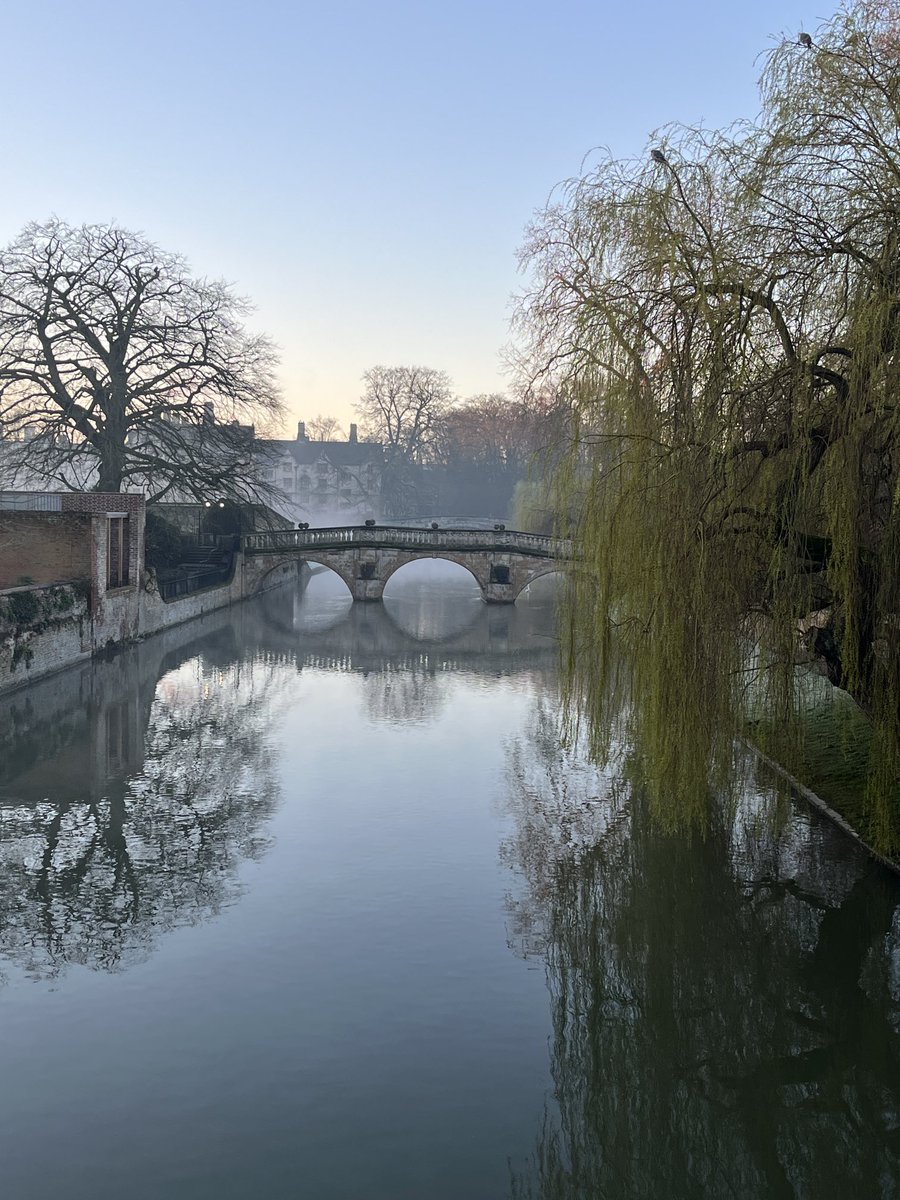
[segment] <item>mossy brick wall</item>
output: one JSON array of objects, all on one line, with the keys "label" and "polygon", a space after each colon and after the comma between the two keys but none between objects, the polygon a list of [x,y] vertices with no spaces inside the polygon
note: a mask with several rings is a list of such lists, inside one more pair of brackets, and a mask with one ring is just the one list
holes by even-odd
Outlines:
[{"label": "mossy brick wall", "polygon": [[15,587],[24,576],[36,584],[85,579],[91,576],[91,557],[90,516],[85,514],[0,511],[0,589]]}]

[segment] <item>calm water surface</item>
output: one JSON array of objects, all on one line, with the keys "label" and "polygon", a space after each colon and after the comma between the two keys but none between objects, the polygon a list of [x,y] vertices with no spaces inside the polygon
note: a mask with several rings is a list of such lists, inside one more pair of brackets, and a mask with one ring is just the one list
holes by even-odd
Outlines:
[{"label": "calm water surface", "polygon": [[76,668],[0,701],[0,1194],[8,1200],[306,1198],[313,1200],[490,1200],[505,1198],[895,1197],[900,1189],[900,886],[827,826],[752,775],[735,808],[719,810],[705,839],[660,832],[637,787],[559,747],[552,590],[537,591],[512,609],[483,607],[470,577],[431,564],[395,576],[383,605],[353,606],[333,575],[315,576],[304,595],[285,590],[161,635],[107,662]]}]

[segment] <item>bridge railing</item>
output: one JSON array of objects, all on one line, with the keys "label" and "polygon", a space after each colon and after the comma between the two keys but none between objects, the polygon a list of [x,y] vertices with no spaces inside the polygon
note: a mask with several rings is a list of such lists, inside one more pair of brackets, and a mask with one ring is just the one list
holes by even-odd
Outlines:
[{"label": "bridge railing", "polygon": [[242,542],[245,552],[250,554],[289,551],[333,550],[361,546],[428,551],[437,550],[482,550],[498,552],[515,552],[543,557],[571,558],[573,546],[569,540],[516,531],[503,531],[450,529],[441,530],[387,526],[349,526],[300,530],[273,530],[243,535]]}]

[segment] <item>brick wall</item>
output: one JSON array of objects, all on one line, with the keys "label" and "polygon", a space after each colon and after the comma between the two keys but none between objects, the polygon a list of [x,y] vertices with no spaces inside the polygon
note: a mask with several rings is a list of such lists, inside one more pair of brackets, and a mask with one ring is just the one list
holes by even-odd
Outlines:
[{"label": "brick wall", "polygon": [[0,511],[0,588],[14,587],[22,577],[28,577],[37,584],[91,578],[91,558],[90,515],[74,513],[28,512]]},{"label": "brick wall", "polygon": [[128,514],[128,530],[129,588],[133,590],[139,586],[144,566],[145,499],[144,494],[122,493],[81,492],[60,494],[63,513],[84,514],[86,520],[93,522],[90,537],[89,566],[88,574],[91,580],[92,611],[96,614],[102,606],[107,586],[107,519],[110,514]]},{"label": "brick wall", "polygon": [[73,492],[61,494],[62,511],[88,513],[104,515],[111,513],[127,513],[131,515],[143,511],[146,500],[142,494],[127,493]]},{"label": "brick wall", "polygon": [[41,583],[86,578],[90,580],[94,609],[101,603],[106,587],[106,543],[109,515],[114,514],[128,516],[128,587],[139,587],[144,567],[145,498],[143,494],[90,492],[34,493],[2,492],[0,496],[0,521],[15,521],[0,538],[0,588],[14,586],[22,576]]}]

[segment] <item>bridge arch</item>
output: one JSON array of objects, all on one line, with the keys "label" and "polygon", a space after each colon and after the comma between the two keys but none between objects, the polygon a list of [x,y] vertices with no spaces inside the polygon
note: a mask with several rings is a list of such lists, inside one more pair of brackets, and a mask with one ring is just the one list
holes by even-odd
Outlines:
[{"label": "bridge arch", "polygon": [[[248,594],[263,591],[274,585],[273,576],[278,575],[286,576],[297,569],[299,564],[295,558],[294,563],[285,556],[279,556],[273,561],[269,561],[269,555],[264,558],[257,558],[254,564],[255,569],[252,574],[249,583]],[[247,574],[245,565],[245,575]]]},{"label": "bridge arch", "polygon": [[383,573],[383,585],[382,594],[390,580],[402,570],[414,563],[436,561],[450,562],[464,570],[475,582],[483,598],[485,597],[485,580],[479,577],[479,573],[472,563],[464,561],[462,556],[449,552],[436,552],[427,557],[417,556],[409,556],[390,564]]},{"label": "bridge arch", "polygon": [[337,576],[346,587],[351,597],[354,598],[354,590],[353,577],[345,564],[338,560],[333,561],[323,554],[320,558],[316,558],[304,556],[303,561],[310,567],[319,567]]},{"label": "bridge arch", "polygon": [[567,573],[567,569],[559,564],[550,562],[544,567],[534,569],[529,578],[518,587],[514,599],[516,600],[535,582],[539,579],[546,578],[555,575],[564,580]]}]

